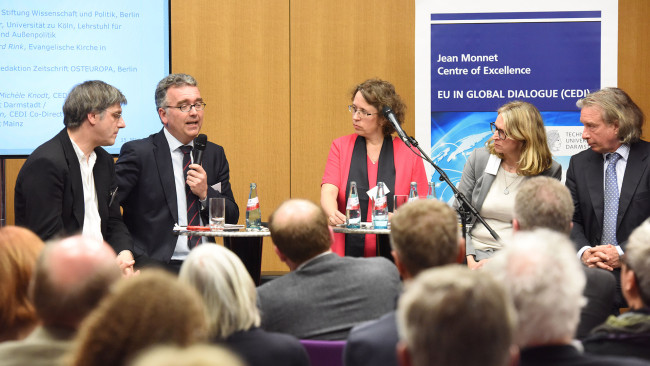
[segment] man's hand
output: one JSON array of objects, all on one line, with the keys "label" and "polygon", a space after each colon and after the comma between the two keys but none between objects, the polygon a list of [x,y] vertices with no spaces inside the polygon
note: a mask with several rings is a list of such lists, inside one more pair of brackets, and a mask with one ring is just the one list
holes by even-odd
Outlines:
[{"label": "man's hand", "polygon": [[595,268],[599,268],[611,271],[615,268],[620,268],[620,258],[617,250],[614,245],[609,244],[607,245],[601,245],[587,249],[583,254],[581,260],[582,258],[583,263],[589,267]]},{"label": "man's hand", "polygon": [[191,190],[199,199],[203,201],[207,198],[208,187],[207,182],[207,174],[201,165],[195,164],[191,164],[187,173],[187,177],[186,182]]},{"label": "man's hand", "polygon": [[132,254],[129,250],[123,250],[117,255],[116,260],[121,270],[124,277],[128,277],[139,274],[140,271],[135,271],[134,268],[135,261]]}]

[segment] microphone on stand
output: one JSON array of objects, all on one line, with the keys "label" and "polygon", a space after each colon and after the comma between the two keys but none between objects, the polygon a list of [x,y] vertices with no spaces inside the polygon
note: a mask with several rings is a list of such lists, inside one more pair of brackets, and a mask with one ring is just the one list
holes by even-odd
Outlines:
[{"label": "microphone on stand", "polygon": [[411,145],[410,141],[401,127],[395,116],[395,115],[390,106],[384,106],[382,110],[382,111],[384,115],[390,122],[394,128],[400,138],[406,145],[410,147]]},{"label": "microphone on stand", "polygon": [[196,152],[194,162],[196,164],[201,165],[202,161],[203,154],[206,147],[207,141],[207,136],[204,134],[199,134],[194,140],[194,148]]}]

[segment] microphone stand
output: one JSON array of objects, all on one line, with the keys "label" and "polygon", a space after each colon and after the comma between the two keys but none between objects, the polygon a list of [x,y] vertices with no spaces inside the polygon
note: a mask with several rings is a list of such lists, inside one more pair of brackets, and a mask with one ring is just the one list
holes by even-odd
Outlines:
[{"label": "microphone stand", "polygon": [[491,228],[467,198],[457,188],[450,180],[445,172],[430,159],[429,155],[425,153],[418,143],[416,139],[405,134],[404,135],[408,141],[404,141],[407,145],[409,143],[420,151],[420,157],[426,161],[438,172],[440,176],[439,180],[447,183],[454,193],[454,195],[459,203],[457,211],[461,219],[462,231],[463,238],[467,235],[466,226],[472,216],[474,216],[478,221],[484,225],[494,239],[498,241],[501,240],[497,233]]}]

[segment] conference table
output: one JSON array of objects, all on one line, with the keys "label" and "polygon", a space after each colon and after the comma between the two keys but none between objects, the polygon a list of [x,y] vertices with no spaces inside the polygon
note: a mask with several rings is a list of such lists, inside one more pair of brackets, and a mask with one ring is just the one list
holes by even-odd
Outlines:
[{"label": "conference table", "polygon": [[[217,237],[223,238],[224,246],[232,251],[241,259],[256,285],[261,284],[261,269],[263,238],[270,236],[270,232],[265,228],[259,231],[246,231],[241,225],[237,225],[234,229],[227,229],[222,231],[198,230],[189,230],[185,227],[176,226],[173,230],[175,234],[188,236]],[[372,234],[376,235],[377,245],[377,256],[381,256],[393,261],[389,239],[390,229],[375,229],[368,223],[362,223],[362,227],[357,229],[347,228],[343,226],[338,226],[333,228],[334,233],[353,234]]]}]

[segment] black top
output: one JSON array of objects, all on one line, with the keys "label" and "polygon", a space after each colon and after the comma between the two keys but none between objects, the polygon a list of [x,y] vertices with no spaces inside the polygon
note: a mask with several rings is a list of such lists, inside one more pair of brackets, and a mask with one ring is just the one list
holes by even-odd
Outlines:
[{"label": "black top", "polygon": [[310,362],[306,351],[297,338],[287,334],[277,333],[264,331],[260,328],[251,328],[250,330],[236,332],[231,335],[224,341],[215,340],[215,342],[223,345],[244,359],[248,366],[280,365],[287,366],[309,366]]}]

